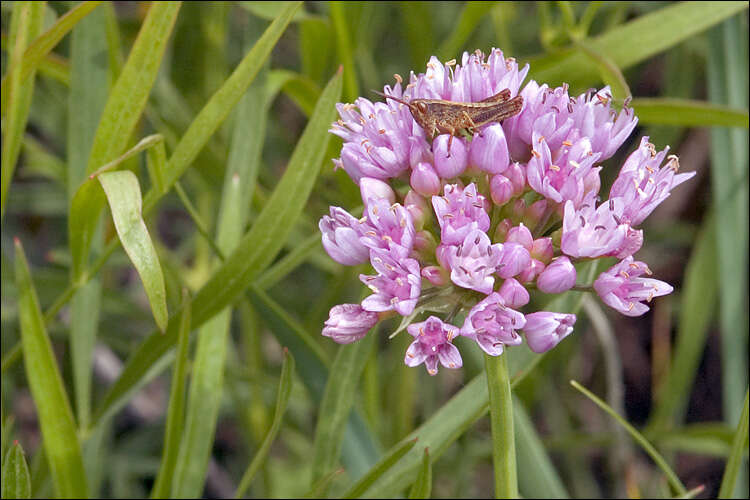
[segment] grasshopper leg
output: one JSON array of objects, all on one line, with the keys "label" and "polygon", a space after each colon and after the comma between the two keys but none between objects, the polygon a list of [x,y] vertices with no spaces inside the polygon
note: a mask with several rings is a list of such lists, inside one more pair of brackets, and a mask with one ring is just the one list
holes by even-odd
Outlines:
[{"label": "grasshopper leg", "polygon": [[[470,130],[472,134],[477,133],[477,126],[467,111],[464,110],[463,113],[464,117],[469,124],[469,126],[465,128],[470,129]],[[479,132],[480,137],[481,136],[481,132]]]}]

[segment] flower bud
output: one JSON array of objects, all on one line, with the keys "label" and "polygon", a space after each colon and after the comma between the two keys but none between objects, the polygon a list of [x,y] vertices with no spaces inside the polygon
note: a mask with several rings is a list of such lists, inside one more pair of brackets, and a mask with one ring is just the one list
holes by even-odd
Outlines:
[{"label": "flower bud", "polygon": [[412,168],[410,179],[410,184],[412,189],[423,196],[430,196],[439,194],[441,187],[440,180],[437,174],[430,164],[424,162],[420,162],[416,166]]},{"label": "flower bud", "polygon": [[574,266],[566,256],[560,256],[552,261],[539,275],[537,279],[537,288],[544,293],[560,293],[568,290],[575,285],[577,274]]},{"label": "flower bud", "polygon": [[545,269],[545,264],[537,259],[532,258],[530,263],[528,267],[521,271],[517,278],[521,283],[528,283],[534,281],[539,274]]},{"label": "flower bud", "polygon": [[504,301],[504,305],[513,309],[517,309],[527,304],[530,299],[529,293],[526,288],[513,278],[509,278],[504,281],[498,292]]},{"label": "flower bud", "polygon": [[507,218],[500,221],[500,222],[496,228],[493,240],[495,242],[503,242],[507,239],[507,235],[512,226],[512,221]]},{"label": "flower bud", "polygon": [[546,264],[550,262],[554,255],[554,250],[551,237],[544,237],[535,240],[530,251],[532,258],[536,259]]},{"label": "flower bud", "polygon": [[546,199],[542,199],[537,201],[533,203],[526,209],[525,214],[525,219],[530,225],[535,226],[542,220],[547,209],[548,203]]},{"label": "flower bud", "polygon": [[498,174],[504,171],[508,168],[509,160],[509,155],[505,135],[502,126],[498,123],[494,123],[480,132],[475,134],[470,145],[470,163],[482,170],[491,174]]},{"label": "flower bud", "polygon": [[387,199],[389,204],[395,203],[396,196],[390,185],[383,181],[378,179],[367,177],[363,177],[359,183],[362,199],[366,207],[368,204],[370,199]]},{"label": "flower bud", "polygon": [[531,262],[531,258],[529,252],[520,244],[506,241],[502,246],[502,255],[500,263],[497,267],[497,275],[505,279],[510,278],[517,275],[527,268]]},{"label": "flower bud", "polygon": [[529,251],[531,251],[533,243],[533,238],[531,233],[527,227],[522,223],[517,226],[511,228],[507,233],[506,242],[513,242],[521,244],[525,248]]},{"label": "flower bud", "polygon": [[444,268],[437,266],[429,266],[422,268],[421,275],[431,283],[436,286],[443,286],[448,283],[449,283],[450,279],[448,271]]},{"label": "flower bud", "polygon": [[426,200],[413,190],[409,190],[404,199],[404,205],[407,211],[411,214],[414,226],[418,230],[423,228],[425,221],[430,214],[431,210]]},{"label": "flower bud", "polygon": [[330,337],[336,342],[340,344],[348,344],[356,341],[364,337],[369,330],[378,322],[378,314],[374,312],[366,311],[358,304],[341,304],[333,307],[329,313],[329,318],[326,322],[321,335]]},{"label": "flower bud", "polygon": [[451,137],[449,134],[443,134],[436,137],[433,142],[434,165],[437,173],[442,179],[448,179],[456,177],[461,174],[466,170],[468,155],[466,145],[462,139],[454,137],[451,146],[450,151],[448,151],[448,143]]},{"label": "flower bud", "polygon": [[513,196],[514,192],[514,188],[510,180],[503,175],[499,174],[493,176],[490,181],[490,190],[492,201],[496,204],[501,206],[508,202]]},{"label": "flower bud", "polygon": [[322,241],[325,251],[336,261],[345,265],[356,265],[367,261],[369,257],[369,251],[366,246],[361,243],[359,238],[362,234],[363,223],[352,216],[340,207],[330,207],[330,216],[323,216],[319,222],[319,226],[322,236]]},{"label": "flower bud", "polygon": [[514,194],[517,195],[521,194],[525,190],[526,184],[526,179],[524,171],[520,164],[517,162],[515,162],[510,164],[508,168],[504,173],[504,174],[511,182],[514,188]]},{"label": "flower bud", "polygon": [[531,350],[537,353],[542,353],[547,351],[554,347],[563,339],[571,333],[577,317],[573,314],[566,314],[542,311],[525,315],[526,323],[523,330],[527,342]]},{"label": "flower bud", "polygon": [[428,255],[432,255],[435,251],[437,247],[437,242],[434,236],[428,231],[423,230],[416,232],[414,243],[414,249],[421,254]]}]

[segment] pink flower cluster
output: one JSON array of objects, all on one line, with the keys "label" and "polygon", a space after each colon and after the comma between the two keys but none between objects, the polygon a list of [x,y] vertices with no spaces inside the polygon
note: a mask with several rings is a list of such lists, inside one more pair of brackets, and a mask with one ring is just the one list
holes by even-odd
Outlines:
[{"label": "pink flower cluster", "polygon": [[521,112],[501,123],[489,122],[470,136],[455,136],[449,149],[450,134],[437,135],[431,143],[405,104],[390,100],[374,103],[362,96],[353,103],[336,105],[341,117],[330,130],[344,140],[340,158],[333,161],[360,186],[365,214],[359,219],[337,206],[319,222],[324,248],[333,259],[345,265],[371,264],[375,274],[359,277],[373,292],[360,303],[334,306],[322,334],[344,344],[361,339],[380,319],[396,313],[412,321],[433,312],[441,313],[408,325],[407,330],[415,339],[406,352],[405,363],[410,367],[424,363],[430,375],[437,373],[439,363],[448,368],[460,368],[463,359],[452,341],[460,335],[475,341],[487,355],[500,355],[506,347],[526,343],[534,352],[547,352],[573,331],[576,315],[545,311],[521,312],[530,300],[530,293],[559,294],[576,286],[576,265],[593,258],[614,257],[620,261],[591,284],[580,283],[577,288],[596,292],[604,303],[626,315],[637,316],[649,310],[643,302],[672,291],[668,283],[640,276],[651,273],[645,264],[632,258],[644,241],[639,225],[669,194],[671,189],[692,177],[693,173],[678,174],[678,157],[657,151],[645,136],[623,165],[605,200],[601,201],[599,165],[616,152],[636,127],[637,119],[627,106],[615,111],[608,88],[571,97],[566,86],[553,88],[530,81],[521,89],[527,70],[495,48],[489,55],[464,53],[461,63],[429,60],[426,73],[412,75],[404,88],[400,77],[383,91],[406,101],[424,98],[476,103],[506,89],[524,99]]}]

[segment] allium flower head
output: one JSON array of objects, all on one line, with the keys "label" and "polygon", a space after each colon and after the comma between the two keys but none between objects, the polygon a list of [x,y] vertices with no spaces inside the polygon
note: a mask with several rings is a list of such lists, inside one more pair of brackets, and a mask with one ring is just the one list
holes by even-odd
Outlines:
[{"label": "allium flower head", "polygon": [[[364,97],[337,107],[340,117],[330,130],[345,141],[335,166],[343,168],[360,187],[364,216],[358,219],[336,206],[319,223],[325,249],[334,260],[350,266],[368,262],[374,271],[359,278],[373,292],[360,303],[333,307],[323,333],[345,344],[361,338],[382,317],[397,314],[403,317],[401,327],[414,337],[404,359],[409,367],[424,363],[431,375],[437,374],[438,364],[451,368],[461,367],[461,355],[452,341],[459,334],[474,341],[487,355],[496,356],[525,341],[533,352],[546,352],[572,333],[576,319],[574,313],[540,311],[531,306],[571,289],[595,291],[605,303],[626,315],[643,314],[648,308],[643,302],[672,291],[670,285],[641,275],[651,273],[645,264],[632,258],[644,243],[640,224],[675,188],[694,174],[677,174],[677,158],[657,149],[644,138],[623,164],[606,200],[600,192],[602,162],[615,154],[633,132],[638,120],[626,102],[614,103],[608,88],[572,96],[567,84],[554,88],[532,81],[522,85],[528,70],[495,48],[488,54],[465,52],[459,63],[430,58],[424,73],[410,73],[406,86],[398,74],[394,86],[384,86],[384,101],[375,103]],[[516,115],[450,134],[454,127],[439,125],[438,116],[425,117],[429,107],[418,111],[414,99],[437,99],[459,103],[475,103],[491,98],[493,103],[512,98]],[[581,282],[581,266],[601,257],[615,257],[622,261],[592,283]],[[461,329],[452,322],[463,317]]]}]

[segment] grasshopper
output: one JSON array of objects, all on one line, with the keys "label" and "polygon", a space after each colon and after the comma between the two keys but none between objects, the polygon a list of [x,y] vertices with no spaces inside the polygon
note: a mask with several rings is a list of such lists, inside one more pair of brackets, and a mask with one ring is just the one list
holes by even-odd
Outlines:
[{"label": "grasshopper", "polygon": [[510,89],[505,89],[496,94],[478,102],[457,102],[438,99],[414,99],[408,101],[373,90],[373,92],[386,98],[394,100],[408,106],[413,117],[431,139],[438,133],[447,133],[451,135],[448,144],[448,156],[450,156],[450,149],[454,137],[460,129],[466,129],[474,133],[478,127],[490,122],[498,122],[518,114],[522,107],[523,99],[520,95],[510,99]]}]

